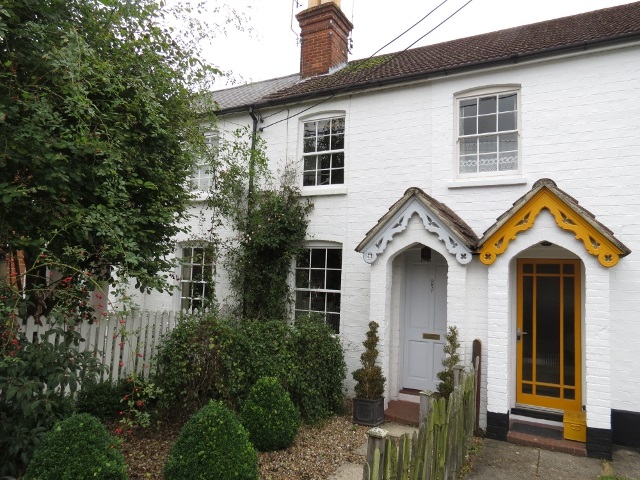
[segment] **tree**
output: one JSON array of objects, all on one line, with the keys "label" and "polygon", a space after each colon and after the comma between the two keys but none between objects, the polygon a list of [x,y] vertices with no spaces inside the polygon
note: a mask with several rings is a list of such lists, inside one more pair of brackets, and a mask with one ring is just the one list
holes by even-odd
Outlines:
[{"label": "tree", "polygon": [[[163,2],[148,0],[7,0],[0,9],[0,171],[0,258],[16,250],[24,252],[26,265],[34,266],[44,249],[62,264],[73,264],[76,270],[90,271],[94,277],[107,281],[115,275],[136,278],[140,288],[166,288],[166,282],[156,274],[171,269],[169,258],[174,249],[173,237],[184,228],[190,194],[185,187],[199,140],[201,118],[194,109],[194,97],[218,71],[203,62],[195,44],[172,36]],[[32,280],[42,277],[42,270]]]}]

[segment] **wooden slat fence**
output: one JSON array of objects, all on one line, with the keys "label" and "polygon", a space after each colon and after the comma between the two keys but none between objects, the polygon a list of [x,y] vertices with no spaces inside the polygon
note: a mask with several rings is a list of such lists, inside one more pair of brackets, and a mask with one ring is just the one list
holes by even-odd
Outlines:
[{"label": "wooden slat fence", "polygon": [[[92,352],[107,367],[102,380],[114,381],[126,377],[134,372],[141,376],[146,376],[153,358],[163,336],[172,330],[180,318],[182,312],[170,311],[150,311],[134,309],[125,313],[110,313],[99,321],[91,325],[85,322],[80,325],[79,333],[84,340],[78,348],[82,351]],[[30,342],[40,341],[45,333],[53,327],[52,322],[43,316],[38,323],[32,316],[23,321],[20,330]],[[54,344],[60,340],[54,335],[49,335],[46,340]],[[55,324],[64,329],[63,325]]]},{"label": "wooden slat fence", "polygon": [[382,441],[379,432],[370,432],[369,443],[374,443],[381,448],[370,448],[367,462],[364,466],[363,480],[441,480],[456,479],[472,444],[475,422],[476,369],[472,368],[470,372],[465,372],[461,369],[457,371],[456,386],[448,401],[443,398],[425,397],[426,408],[421,409],[420,430],[411,437],[407,433],[397,440],[387,437]]}]

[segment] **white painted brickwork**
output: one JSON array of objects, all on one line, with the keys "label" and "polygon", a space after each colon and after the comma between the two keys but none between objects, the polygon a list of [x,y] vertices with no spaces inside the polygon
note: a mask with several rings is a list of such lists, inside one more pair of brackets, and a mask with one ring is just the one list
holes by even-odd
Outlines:
[{"label": "white painted brickwork", "polygon": [[[610,408],[640,412],[639,351],[640,339],[640,147],[640,46],[529,64],[518,64],[493,70],[448,77],[407,86],[336,98],[312,108],[303,115],[346,113],[345,153],[345,186],[339,194],[312,196],[315,206],[310,216],[309,240],[338,242],[344,246],[341,337],[346,348],[349,372],[357,368],[368,321],[374,319],[381,324],[381,360],[388,383],[387,399],[397,395],[400,348],[397,318],[391,313],[398,310],[399,297],[392,295],[394,282],[402,273],[391,267],[393,257],[415,242],[430,246],[446,258],[449,265],[448,296],[448,324],[458,326],[462,334],[464,359],[470,361],[472,340],[478,338],[483,342],[482,425],[486,424],[485,410],[505,414],[515,403],[515,259],[517,254],[543,240],[554,242],[582,260],[584,270],[583,369],[583,399],[587,407],[588,427],[610,428]],[[534,181],[544,177],[552,178],[560,188],[576,199],[634,252],[612,269],[603,268],[570,233],[560,230],[547,212],[543,212],[533,228],[519,235],[504,255],[488,268],[475,260],[465,267],[458,264],[437,239],[423,229],[415,216],[406,231],[398,235],[372,266],[353,250],[386,211],[410,187],[418,187],[451,208],[481,236],[512,203],[532,188]],[[456,93],[476,87],[520,84],[521,146],[521,172],[508,178],[523,183],[461,188],[454,169]],[[291,160],[301,167],[301,120],[295,117],[263,131],[274,170]],[[310,106],[299,105],[268,118],[268,124]],[[249,122],[247,116],[236,116],[223,126]],[[353,388],[349,373],[346,386]]]}]

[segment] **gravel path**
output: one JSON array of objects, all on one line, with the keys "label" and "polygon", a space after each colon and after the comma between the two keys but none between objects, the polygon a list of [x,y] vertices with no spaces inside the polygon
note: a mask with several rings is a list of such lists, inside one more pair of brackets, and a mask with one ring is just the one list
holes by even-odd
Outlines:
[{"label": "gravel path", "polygon": [[[320,426],[303,426],[292,446],[285,450],[259,454],[260,480],[323,480],[333,473],[339,466],[348,461],[359,463],[364,462],[364,457],[355,454],[355,450],[365,443],[367,427],[352,425],[350,415],[333,417]],[[122,446],[129,468],[129,479],[134,480],[163,479],[163,469],[171,445],[178,437],[180,430],[186,419],[180,418],[172,418],[145,429],[137,429],[124,437]]]}]

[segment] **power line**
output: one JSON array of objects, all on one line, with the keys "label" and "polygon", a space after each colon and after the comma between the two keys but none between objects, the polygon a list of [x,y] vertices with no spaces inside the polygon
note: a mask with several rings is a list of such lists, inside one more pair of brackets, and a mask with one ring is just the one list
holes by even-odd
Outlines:
[{"label": "power line", "polygon": [[[443,0],[439,5],[434,8],[428,13],[410,27],[390,41],[382,47],[377,50],[372,54],[364,61],[362,65],[366,65],[371,59],[381,51],[399,39],[429,17],[433,13],[449,0]],[[300,100],[289,108],[294,107],[312,97],[310,95]],[[285,108],[264,117],[266,119],[283,112]]]},{"label": "power line", "polygon": [[[423,39],[445,23],[458,13],[474,0],[469,0],[459,8],[437,25],[401,51],[391,55],[389,59],[380,64],[369,73],[372,74],[400,56],[417,43]],[[337,95],[347,90],[350,87],[345,87],[340,89],[324,99],[292,115],[290,115],[280,120],[271,123],[259,129],[261,131],[272,126],[300,115],[307,111],[320,105],[335,97]],[[311,97],[310,95],[287,108],[292,108]],[[429,15],[448,0],[444,0],[440,5],[430,12],[427,16]],[[398,38],[403,35],[414,27],[412,27],[396,38]],[[373,57],[369,57],[365,62],[371,59]],[[387,45],[396,40],[394,39]],[[267,119],[274,114],[268,116]],[[284,110],[275,113],[280,113]]]}]

